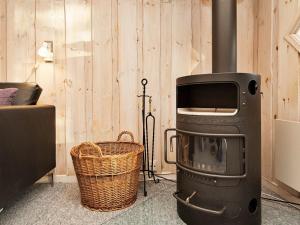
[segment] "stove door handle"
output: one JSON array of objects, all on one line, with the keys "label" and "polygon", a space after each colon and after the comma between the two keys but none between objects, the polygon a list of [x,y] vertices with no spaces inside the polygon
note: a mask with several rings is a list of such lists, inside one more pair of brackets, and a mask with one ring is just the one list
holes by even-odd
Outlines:
[{"label": "stove door handle", "polygon": [[178,195],[179,192],[175,192],[174,194],[173,192],[173,195],[178,201],[186,206],[199,211],[206,213],[220,216],[223,215],[226,209],[226,207],[224,207],[220,210],[214,210],[198,206],[195,205],[190,203],[190,201],[185,200],[181,199]]},{"label": "stove door handle", "polygon": [[[164,133],[164,159],[166,163],[171,164],[176,164],[176,162],[174,161],[169,161],[168,158],[168,146],[167,148],[168,142],[167,138],[168,136],[168,132],[171,131],[176,131],[176,129],[174,128],[168,128],[170,129],[166,129]],[[171,143],[173,138],[177,136],[175,135],[176,136],[172,136],[170,139],[170,143]]]}]

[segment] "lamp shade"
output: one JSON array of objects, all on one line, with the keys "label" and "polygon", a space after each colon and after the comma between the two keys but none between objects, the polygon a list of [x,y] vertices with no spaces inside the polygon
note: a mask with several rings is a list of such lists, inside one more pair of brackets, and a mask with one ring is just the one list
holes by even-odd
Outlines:
[{"label": "lamp shade", "polygon": [[52,42],[48,41],[44,41],[42,44],[42,46],[38,49],[37,54],[44,59],[45,62],[53,62],[53,46]]}]

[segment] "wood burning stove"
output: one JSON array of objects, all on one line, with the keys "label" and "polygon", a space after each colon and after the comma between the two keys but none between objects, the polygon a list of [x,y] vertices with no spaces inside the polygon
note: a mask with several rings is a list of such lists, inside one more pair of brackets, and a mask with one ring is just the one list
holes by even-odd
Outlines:
[{"label": "wood burning stove", "polygon": [[[253,74],[235,72],[236,68],[236,0],[213,0],[213,36],[217,35],[213,39],[213,74],[185,76],[177,79],[177,105],[176,128],[165,130],[165,160],[169,163],[175,163],[177,168],[177,191],[173,194],[177,201],[177,208],[179,216],[188,224],[215,225],[261,225],[261,219],[261,121],[260,76]],[[176,132],[169,140],[171,148],[175,147],[173,143],[176,139],[176,162],[169,162],[167,155],[168,135],[171,131]]]},{"label": "wood burning stove", "polygon": [[[260,79],[257,75],[241,73],[225,73],[221,74],[195,75],[182,77],[177,80],[177,115],[176,128],[166,130],[165,135],[166,140],[168,131],[176,131],[176,135],[170,137],[171,141],[176,138],[177,161],[177,192],[173,195],[178,201],[178,212],[181,218],[189,224],[218,225],[234,225],[238,224],[249,225],[260,225],[260,209],[261,178],[260,151],[260,93],[259,89]],[[167,145],[167,139],[164,144]]]}]

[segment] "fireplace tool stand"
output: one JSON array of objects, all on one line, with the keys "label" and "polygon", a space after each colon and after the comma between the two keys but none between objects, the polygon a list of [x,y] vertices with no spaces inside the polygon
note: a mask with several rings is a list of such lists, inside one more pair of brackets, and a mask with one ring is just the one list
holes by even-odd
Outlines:
[{"label": "fireplace tool stand", "polygon": [[[152,178],[155,183],[158,183],[159,181],[156,177],[154,171],[154,155],[155,133],[155,118],[153,114],[152,113],[152,96],[147,95],[146,92],[146,85],[148,84],[148,80],[144,78],[144,79],[140,80],[143,87],[143,93],[144,94],[136,96],[142,98],[142,111],[141,109],[142,117],[143,139],[143,145],[145,149],[143,156],[143,164],[142,169],[144,181],[144,196],[147,196],[146,181],[146,172],[148,176],[148,178]],[[152,141],[151,146],[150,148],[149,139],[149,130],[151,124],[151,120],[152,122]],[[146,98],[149,98],[149,111],[147,115],[146,114]],[[150,156],[149,151],[151,151],[151,158],[150,160]]]}]

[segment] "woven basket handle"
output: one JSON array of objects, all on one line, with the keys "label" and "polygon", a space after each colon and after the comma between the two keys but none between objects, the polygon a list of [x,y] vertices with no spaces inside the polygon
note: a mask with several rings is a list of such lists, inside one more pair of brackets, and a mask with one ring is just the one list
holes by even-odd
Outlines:
[{"label": "woven basket handle", "polygon": [[[84,158],[96,158],[103,157],[103,155],[100,147],[97,145],[91,142],[85,142],[81,144],[78,147],[79,158],[81,159]],[[87,148],[92,148],[96,150],[98,152],[99,156],[90,155],[86,155],[84,152],[83,154],[83,150]]]},{"label": "woven basket handle", "polygon": [[117,141],[120,141],[123,135],[129,135],[131,139],[131,142],[134,142],[134,138],[133,133],[132,133],[128,131],[122,131],[118,136]]}]

